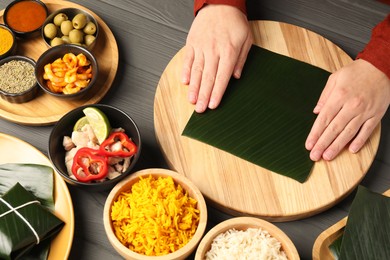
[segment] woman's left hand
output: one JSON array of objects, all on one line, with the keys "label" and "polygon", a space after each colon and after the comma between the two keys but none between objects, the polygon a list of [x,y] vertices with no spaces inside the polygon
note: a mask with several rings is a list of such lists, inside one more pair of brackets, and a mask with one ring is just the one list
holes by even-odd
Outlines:
[{"label": "woman's left hand", "polygon": [[381,71],[365,60],[358,59],[334,73],[330,76],[315,108],[313,112],[318,115],[309,134],[305,144],[306,149],[310,150],[310,157],[313,161],[317,161],[321,159],[328,160],[334,159],[349,142],[349,152],[356,153],[361,149],[386,112],[390,102],[390,79]]}]

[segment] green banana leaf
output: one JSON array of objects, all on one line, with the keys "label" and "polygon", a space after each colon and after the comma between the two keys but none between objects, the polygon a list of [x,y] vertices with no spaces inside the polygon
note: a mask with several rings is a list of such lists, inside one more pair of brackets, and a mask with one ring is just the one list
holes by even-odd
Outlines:
[{"label": "green banana leaf", "polygon": [[241,78],[237,80],[232,78],[230,81],[220,106],[214,110],[208,110],[201,114],[194,112],[188,122],[182,134],[213,146],[267,169],[294,179],[302,183],[305,182],[310,173],[314,163],[309,159],[309,153],[304,146],[308,134],[316,117],[312,111],[315,106],[330,73],[322,69],[286,56],[281,55],[253,45],[249,53]]},{"label": "green banana leaf", "polygon": [[[53,170],[50,166],[35,164],[12,163],[0,164],[0,196],[4,194],[17,183],[19,183],[34,195],[41,203],[44,206],[53,212],[54,210],[54,193],[53,195],[54,187]],[[42,260],[47,259],[51,241],[48,239],[35,246],[20,258],[24,260],[34,259],[35,260],[40,259]]]},{"label": "green banana leaf", "polygon": [[342,239],[339,260],[348,259],[361,260],[378,259],[390,259],[390,198],[386,196],[371,191],[363,186],[359,186],[357,193],[352,203]]},{"label": "green banana leaf", "polygon": [[[0,259],[17,259],[29,251],[36,245],[54,236],[62,229],[64,222],[58,218],[46,208],[42,206],[35,196],[18,183],[16,183],[12,188],[1,197],[0,204],[0,233],[3,237],[0,241]],[[30,202],[35,202],[27,205],[25,204]]]},{"label": "green banana leaf", "polygon": [[6,192],[18,182],[29,191],[33,193],[43,205],[47,207],[52,210],[54,210],[53,182],[53,170],[51,167],[43,165],[35,164],[8,163],[6,164],[0,164],[0,196]]},{"label": "green banana leaf", "polygon": [[329,249],[331,252],[334,258],[334,260],[338,260],[340,255],[341,250],[341,246],[342,240],[343,235],[342,235],[335,240],[329,245]]}]

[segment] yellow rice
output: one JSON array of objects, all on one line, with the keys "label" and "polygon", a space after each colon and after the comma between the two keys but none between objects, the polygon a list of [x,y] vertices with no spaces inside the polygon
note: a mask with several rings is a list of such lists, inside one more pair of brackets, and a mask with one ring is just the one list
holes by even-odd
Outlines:
[{"label": "yellow rice", "polygon": [[195,233],[199,222],[199,211],[196,207],[197,201],[189,196],[187,192],[179,185],[176,185],[171,177],[164,177],[154,178],[150,176],[146,178],[142,178],[132,186],[131,191],[121,193],[116,201],[112,204],[111,218],[116,236],[126,247],[137,253],[149,256],[165,255],[174,252],[188,243]]}]

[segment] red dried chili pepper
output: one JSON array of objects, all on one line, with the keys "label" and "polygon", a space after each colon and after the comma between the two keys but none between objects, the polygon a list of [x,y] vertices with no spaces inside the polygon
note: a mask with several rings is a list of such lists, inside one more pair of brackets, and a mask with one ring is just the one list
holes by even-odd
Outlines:
[{"label": "red dried chili pepper", "polygon": [[[133,155],[137,152],[137,147],[136,145],[125,133],[121,132],[113,132],[100,146],[100,153],[109,157],[129,157]],[[121,149],[116,151],[112,150],[111,151],[112,146],[117,142],[121,142]]]},{"label": "red dried chili pepper", "polygon": [[[73,161],[72,168],[72,172],[78,181],[84,182],[88,182],[94,180],[98,180],[102,179],[106,177],[108,173],[108,167],[107,158],[99,155],[99,150],[95,150],[87,147],[83,147],[78,150],[75,155]],[[79,169],[81,168],[84,173],[80,175]]]}]

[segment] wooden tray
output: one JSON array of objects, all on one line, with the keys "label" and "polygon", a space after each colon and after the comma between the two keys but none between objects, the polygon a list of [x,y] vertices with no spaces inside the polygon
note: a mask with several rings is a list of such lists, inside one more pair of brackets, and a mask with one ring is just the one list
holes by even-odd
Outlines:
[{"label": "wooden tray", "polygon": [[[56,122],[66,113],[73,109],[82,105],[98,103],[109,90],[114,80],[117,70],[119,57],[117,44],[114,36],[107,24],[97,15],[83,6],[67,1],[42,0],[47,6],[50,13],[59,9],[71,7],[85,10],[94,15],[99,25],[99,35],[96,44],[92,50],[99,64],[99,76],[93,88],[81,99],[71,101],[58,99],[40,91],[38,97],[29,102],[20,104],[16,104],[0,99],[0,117],[16,123],[28,125],[49,125]],[[26,40],[18,40],[17,55],[25,55],[36,60],[48,48],[41,37],[39,36]],[[3,16],[4,10],[0,10],[0,22],[3,23]]]},{"label": "wooden tray", "polygon": [[[54,185],[55,215],[61,219],[65,224],[61,230],[56,236],[51,243],[48,260],[64,259],[68,259],[72,246],[74,234],[74,225],[75,227],[74,213],[72,201],[68,188],[65,182],[58,173],[54,173]],[[46,165],[52,167],[51,163],[48,158],[37,149],[28,143],[15,137],[4,134],[0,132],[0,164],[9,163],[29,163]]]},{"label": "wooden tray", "polygon": [[[317,238],[314,244],[312,254],[314,260],[334,260],[334,258],[330,250],[329,251],[329,246],[338,238],[343,234],[343,230],[347,222],[347,217],[346,217],[341,220],[321,233]],[[383,194],[386,196],[390,197],[390,190],[388,190]]]},{"label": "wooden tray", "polygon": [[[180,50],[170,62],[161,77],[156,91],[154,103],[154,121],[157,140],[170,167],[176,171],[185,175],[197,185],[210,204],[229,214],[236,215],[255,215],[271,221],[284,221],[304,218],[326,210],[341,200],[351,192],[363,178],[372,162],[378,147],[380,136],[380,125],[376,128],[372,136],[362,150],[357,154],[352,154],[347,151],[342,152],[335,160],[328,162],[322,161],[315,163],[312,174],[307,181],[303,184],[250,163],[223,151],[190,138],[180,135],[193,112],[194,108],[187,100],[187,86],[180,83],[183,57],[184,51]],[[344,65],[351,62],[351,58],[337,46],[319,35],[300,27],[278,22],[268,21],[251,21],[251,26],[256,44],[269,50],[301,60],[333,72]]]}]

